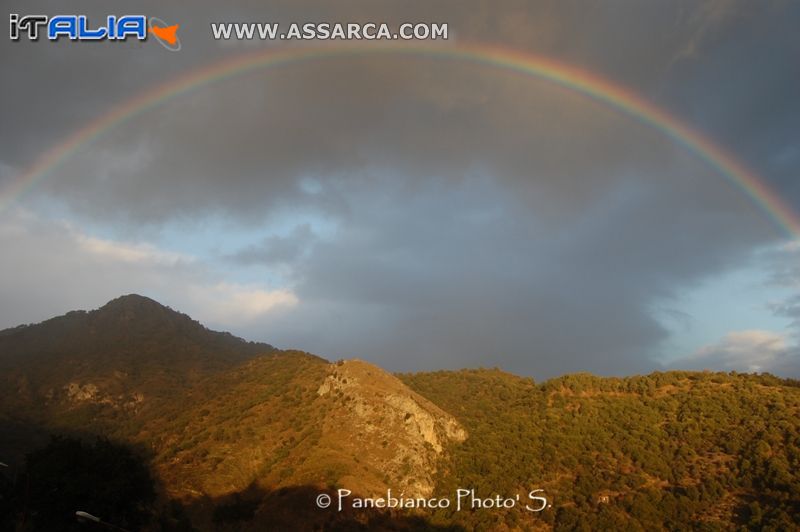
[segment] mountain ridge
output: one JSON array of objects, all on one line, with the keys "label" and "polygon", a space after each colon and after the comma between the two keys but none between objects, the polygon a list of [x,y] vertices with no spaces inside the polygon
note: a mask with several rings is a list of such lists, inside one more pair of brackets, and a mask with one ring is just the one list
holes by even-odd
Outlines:
[{"label": "mountain ridge", "polygon": [[533,488],[544,489],[554,508],[541,514],[440,510],[424,513],[429,526],[500,530],[573,529],[586,525],[598,529],[770,528],[778,530],[800,526],[800,389],[798,382],[769,375],[672,371],[616,379],[583,373],[559,377],[540,383],[495,369],[465,369],[394,375],[359,359],[331,362],[308,352],[278,349],[209,330],[187,316],[142,296],[123,296],[92,312],[79,311],[0,334],[0,409],[0,454],[6,459],[41,444],[45,432],[100,434],[139,448],[160,483],[163,498],[185,504],[198,526],[212,530],[210,504],[220,504],[220,515],[237,515],[235,529],[258,529],[258,518],[270,522],[275,516],[269,504],[286,489],[305,494],[294,518],[318,522],[309,493],[344,488],[368,496],[392,491],[446,498],[461,488],[473,488],[481,495],[526,493]]},{"label": "mountain ridge", "polygon": [[89,310],[72,310],[62,315],[47,319],[37,323],[21,325],[0,330],[0,338],[9,336],[41,333],[41,328],[50,328],[48,336],[55,336],[60,340],[58,333],[71,326],[104,326],[126,323],[143,322],[147,325],[152,325],[154,320],[158,319],[161,325],[170,324],[174,331],[209,333],[207,335],[235,340],[264,349],[274,349],[272,345],[255,342],[250,342],[226,332],[220,332],[209,329],[187,315],[162,304],[150,298],[136,294],[127,294],[111,300],[97,309]]},{"label": "mountain ridge", "polygon": [[[272,486],[329,483],[346,476],[351,487],[360,491],[385,490],[391,482],[424,495],[434,490],[432,477],[447,441],[463,439],[466,434],[454,419],[379,367],[358,360],[331,364],[321,357],[296,350],[279,350],[267,344],[254,343],[208,329],[187,316],[144,296],[130,295],[119,297],[92,311],[77,311],[0,335],[0,358],[14,361],[14,368],[1,377],[6,393],[0,392],[6,416],[21,416],[57,431],[79,426],[148,447],[167,491],[178,498],[197,493],[221,496],[260,481]],[[361,430],[357,445],[349,445],[341,428]],[[356,455],[362,457],[358,475],[343,475]],[[234,440],[238,451],[234,455],[228,451]],[[212,479],[205,471],[216,471]]]}]

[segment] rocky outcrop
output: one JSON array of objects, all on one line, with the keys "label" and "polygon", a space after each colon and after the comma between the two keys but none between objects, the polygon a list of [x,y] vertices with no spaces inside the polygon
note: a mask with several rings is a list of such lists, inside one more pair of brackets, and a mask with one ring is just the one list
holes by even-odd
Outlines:
[{"label": "rocky outcrop", "polygon": [[72,402],[97,402],[98,394],[99,390],[97,386],[91,383],[83,385],[75,382],[71,382],[64,387],[68,400]]},{"label": "rocky outcrop", "polygon": [[[74,405],[83,404],[93,404],[106,405],[116,408],[122,408],[130,410],[137,410],[138,406],[144,401],[144,395],[139,392],[135,392],[128,394],[121,394],[114,396],[102,393],[99,387],[91,382],[82,385],[77,382],[70,382],[63,387],[65,401]],[[49,401],[53,399],[54,394],[51,388],[44,396]]]},{"label": "rocky outcrop", "polygon": [[334,434],[346,450],[356,455],[365,466],[384,473],[384,485],[372,489],[404,490],[406,496],[430,496],[434,486],[433,477],[450,443],[462,442],[468,435],[455,418],[410,389],[394,376],[375,366],[359,360],[347,360],[331,365],[327,376],[317,392],[320,397],[336,404],[326,420],[325,432]]}]

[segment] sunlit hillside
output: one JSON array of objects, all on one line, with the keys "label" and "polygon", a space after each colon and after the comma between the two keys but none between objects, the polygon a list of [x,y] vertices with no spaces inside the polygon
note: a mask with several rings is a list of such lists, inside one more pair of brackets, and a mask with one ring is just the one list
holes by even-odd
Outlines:
[{"label": "sunlit hillside", "polygon": [[[21,478],[41,479],[57,472],[42,466],[28,471],[23,455],[39,448],[61,453],[70,446],[45,447],[51,433],[92,441],[97,434],[130,449],[152,475],[156,499],[143,501],[139,516],[153,529],[192,525],[200,529],[254,529],[296,522],[326,530],[361,526],[383,529],[574,530],[792,529],[800,526],[800,392],[799,383],[766,375],[672,372],[622,378],[601,378],[586,374],[569,375],[540,383],[497,370],[483,369],[395,375],[357,359],[332,363],[306,352],[281,350],[210,331],[188,317],[140,296],[125,296],[93,312],[75,312],[35,325],[0,332],[0,364],[4,369],[0,418],[6,429],[0,437],[1,456],[13,466],[17,480],[5,485],[5,523],[37,522],[25,507]],[[450,497],[460,488],[472,488],[481,496],[525,494],[541,488],[552,506],[540,512],[506,509],[335,512],[316,508],[314,496],[340,488],[376,497],[390,489],[413,496]]]}]

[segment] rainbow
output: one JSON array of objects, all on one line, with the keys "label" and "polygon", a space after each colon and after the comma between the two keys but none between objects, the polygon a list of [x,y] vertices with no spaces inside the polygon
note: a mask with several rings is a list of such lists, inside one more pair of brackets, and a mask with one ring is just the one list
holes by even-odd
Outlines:
[{"label": "rainbow", "polygon": [[46,152],[13,181],[0,199],[0,213],[63,161],[108,130],[171,99],[216,82],[259,69],[347,55],[410,55],[462,61],[518,73],[551,82],[561,87],[574,91],[615,109],[659,131],[712,167],[746,195],[791,237],[800,237],[800,218],[764,181],[716,144],[678,119],[626,88],[589,72],[540,56],[484,45],[459,44],[454,46],[414,45],[387,45],[371,43],[367,46],[346,45],[305,47],[277,50],[269,49],[241,55],[187,73],[127,100],[78,130]]}]

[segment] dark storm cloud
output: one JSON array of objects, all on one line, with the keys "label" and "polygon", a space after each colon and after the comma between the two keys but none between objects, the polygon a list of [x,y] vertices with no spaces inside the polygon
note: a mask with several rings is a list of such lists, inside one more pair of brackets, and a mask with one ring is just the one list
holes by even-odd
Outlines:
[{"label": "dark storm cloud", "polygon": [[[490,172],[502,181],[521,188],[532,202],[553,193],[570,208],[574,203],[590,203],[596,192],[615,180],[632,163],[628,141],[642,137],[654,144],[639,143],[637,147],[666,159],[674,147],[666,146],[663,138],[573,94],[563,93],[542,82],[527,81],[456,63],[442,73],[439,61],[397,59],[342,59],[307,68],[289,67],[247,77],[247,83],[225,83],[133,120],[74,158],[42,187],[75,202],[85,212],[99,216],[127,216],[144,223],[218,209],[235,217],[265,216],[273,205],[290,202],[340,212],[351,187],[371,187],[375,176],[391,173],[407,182],[407,190],[432,177],[446,177],[454,182],[473,172]],[[298,184],[306,177],[318,178],[323,189],[310,194]],[[551,207],[553,198],[538,203],[544,209]]]},{"label": "dark storm cloud", "polygon": [[[68,206],[79,220],[122,227],[128,233],[217,216],[249,229],[287,218],[298,230],[254,241],[226,260],[250,267],[279,265],[290,268],[299,303],[240,333],[337,357],[359,356],[399,370],[490,364],[542,376],[577,370],[627,374],[655,367],[649,357],[667,333],[648,310],[680,289],[723,271],[777,235],[763,215],[716,173],[655,130],[580,96],[539,81],[485,67],[420,57],[348,57],[284,66],[218,83],[173,100],[114,128],[56,168],[34,193]],[[118,101],[191,68],[253,47],[211,42],[208,22],[220,20],[447,21],[456,40],[489,42],[531,51],[596,71],[632,87],[728,145],[778,185],[786,179],[797,157],[788,149],[796,139],[796,110],[798,83],[788,26],[797,8],[778,4],[753,12],[742,2],[628,3],[587,6],[586,2],[443,3],[322,3],[297,7],[292,3],[193,4],[192,15],[151,3],[136,8],[182,24],[184,51],[177,55],[154,49],[1,43],[0,53],[19,77],[3,88],[2,106],[17,130],[3,129],[0,160],[14,168],[26,166],[44,149]],[[323,216],[334,229],[322,236],[305,218]],[[24,3],[20,12],[54,12],[53,6]],[[105,3],[74,9],[94,13],[112,9]],[[47,84],[54,70],[65,80],[58,85]],[[77,74],[98,76],[91,84]]]},{"label": "dark storm cloud", "polygon": [[[703,276],[708,268],[724,271],[725,263],[740,254],[748,221],[719,215],[675,210],[680,198],[668,200],[661,190],[641,191],[638,198],[626,198],[622,186],[586,211],[555,225],[537,217],[520,198],[512,198],[480,180],[449,186],[446,206],[436,185],[428,183],[398,205],[390,194],[382,200],[365,201],[368,194],[352,198],[357,224],[343,226],[336,241],[317,244],[301,273],[304,280],[297,289],[301,304],[274,325],[278,340],[289,346],[303,337],[303,323],[315,323],[311,347],[318,348],[331,343],[337,346],[336,356],[375,356],[394,369],[485,364],[544,376],[567,371],[589,370],[603,373],[643,371],[649,366],[646,355],[667,333],[647,310],[648,302],[669,295],[674,286]],[[340,315],[330,309],[330,301],[343,304]],[[731,223],[739,229],[729,233],[722,228]],[[323,310],[335,320],[316,315]],[[374,325],[376,312],[383,317]]]}]

